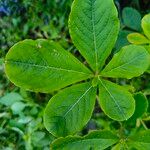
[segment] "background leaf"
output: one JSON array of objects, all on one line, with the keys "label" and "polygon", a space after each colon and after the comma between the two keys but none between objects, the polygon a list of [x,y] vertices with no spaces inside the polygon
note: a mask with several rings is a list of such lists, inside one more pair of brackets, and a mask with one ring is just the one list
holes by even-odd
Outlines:
[{"label": "background leaf", "polygon": [[132,79],[130,78],[136,77],[142,74],[147,70],[150,63],[150,56],[148,52],[146,51],[144,47],[140,46],[132,45],[131,45],[123,47],[118,53],[116,53],[112,59],[104,69],[103,71],[102,69],[101,75],[106,77],[123,78]]},{"label": "background leaf", "polygon": [[141,16],[139,12],[135,9],[130,7],[125,7],[127,8],[124,8],[122,13],[123,21],[123,22],[125,26],[137,31],[140,31],[141,29]]},{"label": "background leaf", "polygon": [[25,40],[14,45],[9,51],[6,57],[5,63],[5,67],[6,73],[10,80],[18,86],[27,89],[34,91],[47,92],[54,91],[76,82],[86,79],[90,77],[90,72],[87,68],[68,52],[66,51],[59,45],[53,42],[46,40],[45,40],[40,39],[35,41],[31,40]]},{"label": "background leaf", "polygon": [[16,102],[18,102],[24,99],[22,97],[20,94],[13,92],[10,93],[7,93],[7,94],[0,98],[0,103],[6,106],[10,106],[14,104]]},{"label": "background leaf", "polygon": [[149,43],[150,45],[150,40],[149,40],[143,35],[139,33],[132,33],[128,35],[127,38],[130,43],[138,45],[143,44],[148,44]]},{"label": "background leaf", "polygon": [[142,27],[144,32],[146,36],[150,39],[150,14],[146,15],[145,15],[142,20]]},{"label": "background leaf", "polygon": [[93,88],[91,83],[84,83],[76,85],[70,87],[63,90],[52,98],[49,102],[45,110],[44,119],[45,126],[49,132],[50,132],[55,136],[65,136],[71,134],[73,134],[78,131],[82,129],[89,120],[91,117],[94,107],[96,96],[96,88]]},{"label": "background leaf", "polygon": [[82,55],[83,55],[94,71],[95,70],[101,69],[104,64],[106,59],[109,55],[112,49],[117,38],[118,33],[119,29],[119,21],[117,15],[117,11],[114,4],[112,0],[75,0],[73,4],[71,14],[70,13],[69,26],[70,32],[73,42]]},{"label": "background leaf", "polygon": [[99,78],[99,103],[102,109],[106,115],[115,120],[120,121],[128,120],[133,114],[135,109],[135,103],[133,98],[131,94],[122,87],[109,81],[104,80]]},{"label": "background leaf", "polygon": [[144,94],[140,92],[135,94],[134,93],[135,105],[135,111],[133,115],[128,121],[133,123],[134,121],[135,123],[136,119],[140,118],[140,116],[141,118],[143,114],[146,113],[146,112],[148,108],[148,102],[147,98],[143,95]]},{"label": "background leaf", "polygon": [[70,136],[65,138],[61,138],[57,140],[52,143],[51,148],[53,150],[78,150],[76,149],[88,150],[92,149],[97,150],[101,150],[105,149],[110,146],[114,144],[118,141],[118,137],[113,134],[109,131],[96,131],[92,132],[86,136],[82,138],[83,137],[72,137]]}]

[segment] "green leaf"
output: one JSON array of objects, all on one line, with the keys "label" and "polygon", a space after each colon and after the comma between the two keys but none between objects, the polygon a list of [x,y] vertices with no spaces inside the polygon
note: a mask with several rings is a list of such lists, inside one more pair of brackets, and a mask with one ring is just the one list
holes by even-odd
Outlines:
[{"label": "green leaf", "polygon": [[[148,52],[150,55],[150,45],[145,45],[144,47]],[[149,67],[147,71],[149,74],[150,72],[150,64]]]},{"label": "green leaf", "polygon": [[111,150],[129,150],[127,143],[125,141],[121,141],[121,143],[119,143],[112,148]]},{"label": "green leaf", "polygon": [[68,135],[73,134],[80,130],[84,127],[91,117],[94,107],[96,96],[96,88],[93,88],[92,84],[90,83],[84,83],[76,85],[67,88],[63,90],[57,94],[51,99],[50,100],[45,110],[44,119],[44,123],[47,130],[55,136],[64,136]]},{"label": "green leaf", "polygon": [[135,104],[134,100],[132,96],[125,88],[113,83],[109,81],[104,80],[99,78],[99,103],[101,107],[105,114],[109,116],[111,118],[118,121],[123,121],[128,119],[133,115],[135,108]]},{"label": "green leaf", "polygon": [[119,23],[117,11],[115,6],[113,0],[75,0],[73,4],[72,9],[69,20],[69,26],[70,32],[73,42],[82,55],[83,55],[92,68],[92,69],[97,71],[102,68],[105,63],[105,61],[111,52],[117,38],[117,37],[119,30]]},{"label": "green leaf", "polygon": [[20,114],[26,106],[26,104],[22,102],[18,102],[14,103],[11,107],[12,112],[13,110],[13,114]]},{"label": "green leaf", "polygon": [[124,25],[132,29],[137,31],[141,30],[141,16],[139,12],[135,9],[128,7],[127,7],[123,9],[122,16]]},{"label": "green leaf", "polygon": [[150,56],[148,52],[146,51],[144,47],[140,46],[132,45],[131,45],[123,47],[118,53],[116,53],[112,59],[104,69],[103,71],[102,69],[101,75],[105,77],[121,78],[125,78],[130,79],[134,77],[140,76],[142,74],[147,70],[150,63]]},{"label": "green leaf", "polygon": [[145,15],[142,20],[142,27],[144,32],[146,36],[150,39],[150,14],[146,15]]},{"label": "green leaf", "polygon": [[132,121],[132,122],[136,120],[138,118],[142,117],[143,114],[147,111],[148,107],[148,102],[147,98],[142,94],[144,93],[139,92],[135,94],[134,93],[135,105],[135,111],[133,115],[128,121]]},{"label": "green leaf", "polygon": [[118,137],[113,134],[109,131],[94,131],[83,137],[75,136],[76,137],[69,136],[65,138],[60,138],[53,142],[51,146],[51,149],[54,150],[80,150],[78,149],[85,150],[103,150],[109,147],[114,144],[118,141]]},{"label": "green leaf", "polygon": [[139,33],[132,33],[128,35],[127,38],[130,43],[138,45],[143,44],[148,44],[149,43],[150,45],[150,40],[149,40],[143,35]]},{"label": "green leaf", "polygon": [[59,45],[54,42],[42,39],[37,39],[39,40],[25,40],[14,45],[9,51],[6,57],[5,63],[5,67],[6,73],[9,79],[16,85],[25,89],[28,89],[33,91],[48,92],[54,91],[76,82],[86,79],[90,77],[91,77],[90,71],[81,63],[73,56],[68,52],[66,51]]},{"label": "green leaf", "polygon": [[9,93],[8,93],[4,96],[0,98],[0,103],[6,106],[10,106],[17,102],[22,101],[20,100],[24,100],[23,99],[20,94],[13,92]]},{"label": "green leaf", "polygon": [[144,131],[140,133],[138,133],[133,136],[129,138],[129,143],[130,145],[138,150],[149,150],[150,146],[150,130],[145,130],[147,131]]}]

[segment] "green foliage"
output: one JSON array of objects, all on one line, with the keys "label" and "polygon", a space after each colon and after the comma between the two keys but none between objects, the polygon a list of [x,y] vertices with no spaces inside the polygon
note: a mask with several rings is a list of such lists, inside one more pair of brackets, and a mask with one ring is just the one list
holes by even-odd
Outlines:
[{"label": "green foliage", "polygon": [[[142,30],[143,28],[144,35],[140,33],[132,33],[127,36],[128,41],[133,44],[140,45],[142,45],[145,49],[146,47],[146,49],[150,54],[150,14],[148,14],[144,16],[141,22]],[[147,71],[148,72],[150,72],[150,65]],[[150,63],[150,60],[149,61]]]},{"label": "green foliage", "polygon": [[129,146],[132,147],[136,148],[138,150],[148,150],[150,146],[150,130],[145,130],[147,131],[144,131],[140,133],[135,134],[135,135],[130,137],[129,140]]},{"label": "green foliage", "polygon": [[[135,139],[130,137],[140,136],[136,133],[147,128],[147,122],[149,118],[147,111],[147,101],[145,97],[142,93],[138,93],[133,96],[130,92],[143,90],[144,94],[148,95],[149,80],[147,74],[142,75],[141,78],[132,78],[139,76],[144,73],[148,65],[149,55],[145,49],[149,50],[148,44],[143,47],[132,45],[123,47],[113,58],[110,54],[116,41],[119,28],[117,12],[112,0],[90,0],[74,1],[69,21],[69,29],[73,42],[84,58],[81,56],[70,42],[66,26],[67,21],[66,12],[70,9],[69,5],[71,1],[57,1],[48,1],[44,3],[40,1],[33,3],[30,1],[24,1],[24,7],[30,7],[27,22],[14,18],[13,25],[17,28],[11,27],[12,33],[6,34],[7,28],[4,28],[2,34],[12,38],[7,41],[12,41],[9,46],[14,42],[14,40],[18,41],[25,38],[47,38],[48,40],[38,39],[40,40],[25,40],[16,44],[11,48],[6,57],[5,62],[6,73],[11,81],[21,88],[36,92],[51,92],[51,95],[46,96],[45,94],[36,93],[32,93],[30,98],[22,93],[18,95],[18,88],[15,88],[14,92],[8,96],[2,92],[9,86],[10,90],[15,87],[7,81],[7,84],[3,86],[3,79],[0,85],[0,95],[6,95],[0,99],[0,106],[2,113],[0,113],[0,121],[1,125],[0,132],[0,149],[8,149],[6,148],[33,150],[31,149],[45,150],[49,149],[49,145],[54,138],[44,130],[42,119],[43,113],[43,107],[48,99],[50,99],[44,113],[44,124],[47,130],[55,136],[66,136],[55,141],[51,145],[51,149],[112,149],[128,149],[136,143],[135,149],[144,148],[148,150],[149,144],[146,148],[146,143],[144,138],[139,142]],[[115,52],[128,43],[125,36],[132,31],[127,31],[129,29],[139,31],[139,15],[135,10],[131,10],[134,15],[129,17],[130,21],[125,21],[123,26],[127,32],[121,29],[120,35],[115,46]],[[103,129],[112,130],[112,134],[110,131],[95,131],[83,137],[77,136],[67,136],[76,134],[85,135],[91,129]],[[3,59],[0,59],[0,72],[3,71]],[[22,26],[17,27],[23,21],[25,26],[22,31]],[[131,17],[138,21],[131,24]],[[145,131],[143,136],[149,136],[149,132]],[[72,52],[78,59],[68,52],[64,48]],[[61,90],[55,96],[51,97],[59,89]],[[103,112],[97,105],[96,99],[97,99]],[[14,31],[12,30],[16,30],[15,37],[11,36]],[[134,120],[134,126],[134,130],[131,121]],[[58,42],[54,42],[48,39],[53,39]],[[142,143],[143,147],[137,148]],[[46,19],[46,25],[42,22]],[[49,15],[49,9],[50,11],[53,16]],[[8,21],[11,18],[3,19]],[[120,121],[125,122],[116,122],[115,120]],[[3,75],[0,75],[4,80]],[[20,31],[18,36],[18,30]]]},{"label": "green foliage", "polygon": [[94,71],[100,71],[105,63],[105,61],[111,52],[112,49],[117,38],[117,36],[119,29],[119,21],[117,17],[117,11],[114,5],[112,0],[93,0],[89,1],[85,0],[79,1],[80,0],[75,0],[72,6],[72,9],[69,20],[69,26],[70,32],[73,42],[77,48],[81,53],[87,61]]},{"label": "green foliage", "polygon": [[134,77],[138,76],[144,73],[145,70],[147,70],[150,61],[150,57],[148,53],[143,47],[139,46],[130,45],[130,46],[123,47],[120,51],[116,54],[115,55],[109,63],[104,69],[101,73],[101,75],[106,77],[125,78],[130,79]]},{"label": "green foliage", "polygon": [[64,136],[76,133],[78,131],[83,128],[86,123],[88,122],[91,117],[94,107],[96,95],[96,88],[92,87],[91,83],[84,83],[76,85],[75,85],[65,89],[60,92],[53,97],[49,102],[45,110],[44,120],[45,124],[45,126],[49,132],[56,136]]},{"label": "green foliage", "polygon": [[110,146],[114,144],[119,140],[118,137],[113,134],[109,131],[94,131],[83,137],[75,137],[69,136],[65,138],[62,138],[58,139],[52,143],[51,148],[53,150],[72,150],[81,149],[85,150],[96,149],[101,150],[105,149]]},{"label": "green foliage", "polygon": [[[35,91],[48,92],[52,91],[57,90],[73,83],[86,79],[90,77],[90,71],[68,52],[66,51],[59,45],[54,42],[52,42],[45,40],[40,39],[35,41],[31,40],[25,40],[23,41],[18,43],[11,48],[7,55],[5,59],[5,66],[6,74],[8,74],[11,81],[13,81],[16,85],[24,88],[27,89]],[[28,79],[30,78],[31,80]]]},{"label": "green foliage", "polygon": [[99,79],[99,92],[100,90],[99,97],[99,102],[101,107],[105,113],[106,114],[111,118],[115,120],[121,121],[126,120],[127,120],[133,115],[135,107],[134,100],[131,94],[122,87],[113,83],[112,83],[108,81]]},{"label": "green foliage", "polygon": [[135,107],[135,111],[133,115],[130,119],[130,120],[134,119],[132,120],[137,120],[135,119],[142,117],[144,114],[145,113],[147,112],[148,106],[148,101],[146,97],[140,92],[139,93],[135,93],[134,95],[135,103],[136,103]]},{"label": "green foliage", "polygon": [[141,18],[141,16],[139,12],[135,9],[129,7],[125,7],[127,8],[124,8],[122,13],[123,21],[126,27],[128,27],[134,30],[139,31],[141,28],[140,24]]}]

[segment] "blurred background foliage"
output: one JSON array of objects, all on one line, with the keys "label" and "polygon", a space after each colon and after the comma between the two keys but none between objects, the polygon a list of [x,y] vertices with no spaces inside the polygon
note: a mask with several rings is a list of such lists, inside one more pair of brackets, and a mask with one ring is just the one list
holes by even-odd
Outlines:
[{"label": "blurred background foliage", "polygon": [[[77,59],[84,61],[76,49],[73,45],[69,35],[68,26],[68,18],[71,6],[72,0],[0,0],[0,150],[48,150],[50,142],[55,138],[47,132],[44,127],[42,117],[44,109],[48,101],[54,93],[46,94],[29,92],[14,86],[5,76],[3,62],[7,52],[12,45],[21,40],[28,38],[36,39],[41,38],[51,39],[57,41],[67,50],[71,52],[79,58]],[[142,32],[140,24],[141,24],[141,19],[145,14],[150,13],[150,0],[116,0],[115,2],[119,12],[119,16],[121,23],[120,33],[117,41],[112,53],[113,54],[120,50],[121,47],[129,44],[127,40],[127,34],[134,32]],[[92,118],[86,127],[78,135],[85,135],[90,129],[105,129],[118,130],[122,125],[121,123],[113,121],[104,115],[96,103],[94,112]],[[128,88],[132,92],[142,91],[146,97],[150,100],[150,78],[147,72],[140,77],[127,81],[124,79],[117,79],[114,81]],[[142,117],[142,119],[138,119],[134,124],[126,123],[127,129],[125,129],[125,133],[134,132],[137,130],[145,128],[150,128],[150,119],[149,115],[150,111],[150,106],[147,112]]]}]

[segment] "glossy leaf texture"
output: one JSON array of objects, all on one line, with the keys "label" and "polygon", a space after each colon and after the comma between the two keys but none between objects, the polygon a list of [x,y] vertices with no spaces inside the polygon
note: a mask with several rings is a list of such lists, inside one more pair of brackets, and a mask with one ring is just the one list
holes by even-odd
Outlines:
[{"label": "glossy leaf texture", "polygon": [[129,137],[129,140],[128,145],[130,145],[130,147],[133,147],[137,149],[138,150],[149,150],[150,146],[150,130],[145,130],[147,131],[143,131],[140,133],[138,133],[131,137]]},{"label": "glossy leaf texture", "polygon": [[111,52],[117,38],[117,37],[119,30],[119,23],[117,11],[115,6],[113,0],[75,0],[73,4],[69,20],[69,26],[70,34],[74,44],[87,61],[94,71],[96,70],[97,71],[102,68],[102,67],[105,63],[105,61]]},{"label": "glossy leaf texture", "polygon": [[109,81],[104,80],[99,78],[99,103],[102,109],[106,115],[115,120],[120,121],[128,120],[133,114],[135,109],[135,102],[132,96],[125,88],[118,85]]},{"label": "glossy leaf texture", "polygon": [[147,70],[150,63],[150,56],[149,54],[144,47],[135,45],[124,46],[118,53],[116,53],[112,59],[104,69],[103,71],[102,69],[101,75],[105,77],[121,78],[125,78],[130,79],[134,77],[140,76],[142,74]]},{"label": "glossy leaf texture", "polygon": [[40,40],[25,40],[14,45],[9,51],[6,57],[5,62],[5,70],[8,77],[14,84],[20,87],[34,91],[46,92],[50,92],[64,87],[71,84],[88,78],[91,76],[91,72],[80,62],[72,55],[68,52],[66,51],[59,45],[54,42],[42,39],[38,39]]},{"label": "glossy leaf texture", "polygon": [[142,20],[142,27],[144,32],[146,36],[150,39],[150,14],[148,14],[144,16]]},{"label": "glossy leaf texture", "polygon": [[150,40],[148,39],[143,35],[139,33],[132,33],[128,35],[127,38],[130,43],[138,45],[143,44],[150,44]]},{"label": "glossy leaf texture", "polygon": [[69,136],[65,138],[60,138],[53,142],[51,146],[51,149],[54,150],[80,150],[78,149],[85,150],[93,150],[91,149],[98,150],[103,150],[109,147],[114,144],[119,140],[117,136],[113,134],[109,131],[94,131],[83,137],[75,136],[74,137],[70,136]]},{"label": "glossy leaf texture", "polygon": [[62,136],[71,135],[82,129],[84,127],[91,117],[94,107],[96,96],[96,88],[93,88],[92,84],[87,82],[69,87],[63,90],[59,93],[54,96],[49,102],[45,110],[44,119],[44,123],[47,130],[55,136]]}]

